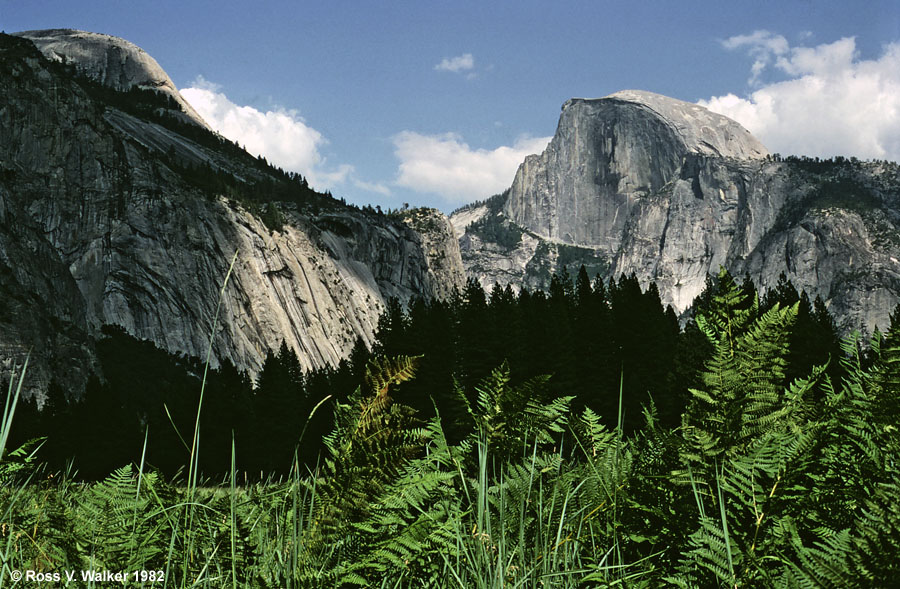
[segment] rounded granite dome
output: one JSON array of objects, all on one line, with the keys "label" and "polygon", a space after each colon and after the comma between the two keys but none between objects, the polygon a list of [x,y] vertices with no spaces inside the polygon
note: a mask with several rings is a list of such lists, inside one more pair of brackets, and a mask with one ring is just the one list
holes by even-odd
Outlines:
[{"label": "rounded granite dome", "polygon": [[650,111],[675,132],[690,151],[706,155],[744,159],[765,158],[770,152],[753,135],[737,122],[694,103],[686,102],[651,92],[636,90],[623,90],[599,99],[572,99],[566,102],[563,109],[579,102],[588,102],[611,101],[631,104]]},{"label": "rounded granite dome", "polygon": [[173,82],[156,60],[135,44],[117,37],[71,29],[50,29],[19,32],[14,35],[30,40],[48,59],[72,63],[82,73],[107,86],[122,91],[135,87],[152,89],[169,95],[177,102],[188,119],[201,126],[207,126],[200,116],[179,93]]}]

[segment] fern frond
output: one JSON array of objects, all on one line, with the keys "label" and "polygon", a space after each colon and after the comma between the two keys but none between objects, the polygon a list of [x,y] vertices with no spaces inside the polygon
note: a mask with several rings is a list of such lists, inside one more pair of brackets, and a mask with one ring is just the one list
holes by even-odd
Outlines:
[{"label": "fern frond", "polygon": [[389,358],[385,357],[375,358],[369,361],[366,367],[365,381],[369,395],[384,396],[391,385],[395,385],[413,379],[421,356],[397,356]]}]

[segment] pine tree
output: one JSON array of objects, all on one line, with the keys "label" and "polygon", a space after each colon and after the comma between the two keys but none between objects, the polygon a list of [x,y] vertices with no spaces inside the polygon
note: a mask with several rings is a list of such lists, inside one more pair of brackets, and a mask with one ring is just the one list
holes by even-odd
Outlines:
[{"label": "pine tree", "polygon": [[302,382],[298,382],[299,374],[299,362],[293,352],[282,342],[279,353],[275,354],[270,351],[267,355],[257,379],[254,401],[254,414],[256,418],[257,433],[254,454],[259,467],[265,472],[283,472],[290,467],[294,450],[298,443],[305,416],[301,415],[303,393]]},{"label": "pine tree", "polygon": [[379,318],[376,330],[376,342],[373,348],[373,354],[378,355],[407,353],[409,347],[406,338],[406,334],[408,326],[408,319],[398,298],[390,297],[383,312]]}]

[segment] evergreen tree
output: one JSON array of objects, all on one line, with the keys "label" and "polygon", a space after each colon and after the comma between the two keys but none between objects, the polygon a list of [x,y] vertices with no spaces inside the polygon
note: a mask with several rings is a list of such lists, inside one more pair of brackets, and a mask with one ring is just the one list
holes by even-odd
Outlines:
[{"label": "evergreen tree", "polygon": [[248,376],[238,371],[229,360],[225,358],[217,370],[209,370],[201,415],[201,440],[200,467],[202,472],[209,476],[219,476],[230,471],[232,439],[235,446],[237,470],[246,470],[250,460],[256,429],[256,424],[253,412],[252,385]]},{"label": "evergreen tree", "polygon": [[378,356],[392,353],[399,354],[408,348],[406,340],[407,318],[400,301],[395,297],[390,297],[385,309],[379,318],[376,330],[376,343],[373,350],[374,355]]},{"label": "evergreen tree", "polygon": [[458,340],[457,342],[458,358],[457,374],[467,391],[490,372],[497,357],[497,350],[491,348],[491,344],[495,339],[485,293],[479,282],[473,278],[469,278],[461,298],[456,316]]},{"label": "evergreen tree", "polygon": [[254,401],[254,413],[257,419],[257,441],[255,453],[263,472],[282,472],[290,466],[294,450],[298,444],[302,426],[301,412],[303,393],[303,382],[298,382],[299,363],[293,351],[283,342],[277,355],[269,352],[257,379]]},{"label": "evergreen tree", "polygon": [[581,412],[585,406],[592,406],[597,410],[598,382],[609,382],[612,378],[613,335],[609,325],[609,309],[606,299],[606,294],[602,279],[598,276],[592,284],[587,274],[586,268],[582,265],[576,278],[575,295],[576,304],[572,314],[572,352],[576,377],[576,387],[568,394],[576,394],[571,407],[577,413]]},{"label": "evergreen tree", "polygon": [[[125,412],[120,394],[107,384],[102,384],[93,376],[87,384],[83,403],[78,404],[70,416],[82,432],[69,448],[68,458],[73,459],[80,476],[90,479],[101,479],[120,466],[137,460],[141,443],[139,434],[142,430],[134,416]],[[161,457],[155,456],[156,461]]]},{"label": "evergreen tree", "polygon": [[[654,394],[664,393],[668,373],[672,368],[674,345],[677,334],[666,317],[656,285],[652,284],[643,292],[636,277],[633,273],[630,277],[622,276],[611,293],[612,329],[618,345],[618,354],[614,356],[621,371],[612,383],[607,382],[607,411],[617,410],[606,415],[617,415],[619,376],[622,380],[623,413],[628,432],[642,422],[642,407],[648,403]],[[647,356],[655,358],[651,366],[646,363]],[[663,400],[668,407],[668,399]]]},{"label": "evergreen tree", "polygon": [[779,304],[783,307],[792,305],[800,301],[800,294],[787,277],[785,273],[781,271],[779,278],[775,287],[767,291],[762,301],[761,308],[763,312],[772,308],[775,304]]}]

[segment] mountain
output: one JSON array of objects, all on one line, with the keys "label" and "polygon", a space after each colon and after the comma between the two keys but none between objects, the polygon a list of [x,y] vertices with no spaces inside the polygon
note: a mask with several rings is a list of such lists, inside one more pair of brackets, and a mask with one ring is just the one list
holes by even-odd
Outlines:
[{"label": "mountain", "polygon": [[418,209],[386,215],[367,207],[363,210],[311,189],[302,176],[277,169],[210,131],[185,101],[157,63],[136,46],[117,38],[66,29],[0,35],[0,292],[0,361],[8,366],[32,351],[31,383],[44,391],[53,375],[81,388],[95,366],[93,344],[104,325],[116,325],[169,351],[205,358],[221,289],[228,273],[213,343],[214,364],[227,360],[241,369],[257,372],[270,348],[277,350],[284,339],[306,369],[333,364],[348,356],[358,338],[370,342],[387,298],[443,297],[464,284],[464,276],[457,241],[447,218],[436,210]]},{"label": "mountain", "polygon": [[599,99],[571,99],[564,104],[555,136],[542,154],[529,156],[519,168],[509,191],[457,211],[450,217],[459,235],[465,268],[487,288],[496,283],[536,288],[546,286],[552,272],[566,266],[575,271],[583,262],[589,271],[607,277],[634,273],[643,284],[657,282],[663,302],[683,314],[703,289],[708,276],[723,266],[737,276],[749,275],[759,289],[774,288],[782,273],[812,297],[820,296],[844,330],[884,328],[900,294],[900,170],[895,163],[838,158],[827,160],[773,155],[738,123],[697,105],[646,92],[627,90]]},{"label": "mountain", "polygon": [[51,29],[20,32],[16,34],[33,42],[46,58],[59,62],[72,64],[79,74],[89,77],[112,89],[124,92],[134,88],[151,89],[170,97],[177,103],[178,109],[172,113],[183,119],[208,128],[207,124],[186,100],[181,96],[172,80],[153,58],[141,48],[126,40],[108,35],[69,29]]}]

